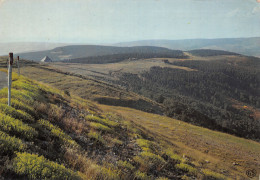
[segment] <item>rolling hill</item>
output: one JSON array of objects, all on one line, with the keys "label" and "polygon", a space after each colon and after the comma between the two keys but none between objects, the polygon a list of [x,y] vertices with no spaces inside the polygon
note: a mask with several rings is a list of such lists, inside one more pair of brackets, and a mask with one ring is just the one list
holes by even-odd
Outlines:
[{"label": "rolling hill", "polygon": [[83,58],[97,56],[109,55],[118,54],[127,54],[131,53],[140,54],[138,53],[144,54],[159,53],[164,54],[177,53],[175,52],[182,53],[181,51],[176,51],[165,48],[157,47],[144,46],[132,47],[123,47],[107,46],[85,45],[72,45],[74,46],[70,46],[58,47],[51,50],[34,52],[24,53],[19,53],[18,55],[22,58],[29,60],[31,60],[40,61],[43,57],[47,56],[51,58],[52,60],[57,61],[63,60],[66,59],[70,59]]},{"label": "rolling hill", "polygon": [[[0,55],[6,55],[10,51],[14,51],[15,53],[19,53],[20,56],[25,59],[38,61],[42,59],[43,57],[48,56],[55,61],[88,57],[109,55],[116,54],[143,53],[159,52],[163,53],[170,50],[159,48],[150,48],[146,46],[161,47],[170,49],[186,51],[197,49],[208,49],[221,50],[233,52],[244,55],[260,57],[259,48],[260,41],[260,37],[254,37],[252,38],[238,38],[216,39],[198,39],[176,40],[149,40],[129,42],[125,42],[114,44],[110,46],[90,45],[77,45],[57,43],[17,43],[0,43]],[[139,46],[144,46],[146,47],[137,47]]]},{"label": "rolling hill", "polygon": [[[130,58],[121,53],[119,61],[107,62],[115,55],[103,56],[96,59],[92,57],[72,60],[65,63],[56,63],[50,65],[65,72],[73,73],[98,79],[124,88],[125,90],[132,91],[162,104],[163,112],[169,116],[188,122],[205,127],[252,139],[259,141],[260,137],[259,108],[259,81],[256,76],[259,72],[259,58],[245,56],[230,52],[217,50],[200,49],[184,52],[185,58],[171,58],[167,57],[163,58],[154,57],[150,58]],[[120,102],[109,98],[96,99],[100,103],[125,106],[127,104],[120,104]]]},{"label": "rolling hill", "polygon": [[260,37],[253,37],[251,38],[234,38],[212,39],[198,39],[176,40],[145,40],[141,41],[125,42],[114,44],[116,46],[128,47],[135,46],[154,46],[163,47],[171,49],[176,49],[186,51],[196,49],[206,49],[223,50],[233,52],[240,54],[251,56],[255,56],[260,57],[260,51],[259,53],[260,45]]}]

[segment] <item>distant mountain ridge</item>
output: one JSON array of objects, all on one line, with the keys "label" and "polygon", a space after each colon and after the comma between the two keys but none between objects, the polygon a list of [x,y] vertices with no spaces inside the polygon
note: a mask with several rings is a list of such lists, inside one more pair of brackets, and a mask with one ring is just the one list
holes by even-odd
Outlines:
[{"label": "distant mountain ridge", "polygon": [[40,51],[49,50],[58,47],[68,45],[67,43],[57,43],[39,42],[18,42],[4,43],[0,42],[0,56],[3,55],[8,55],[9,52],[19,53]]},{"label": "distant mountain ridge", "polygon": [[[189,51],[196,49],[205,49],[220,50],[227,51],[249,56],[253,56],[260,57],[260,37],[253,38],[240,38],[218,39],[198,39],[176,40],[149,40],[129,42],[125,42],[114,44],[114,46],[92,45],[67,45],[65,46],[61,44],[58,48],[58,44],[46,44],[42,49],[44,50],[30,52],[16,53],[20,51],[13,51],[22,58],[30,60],[40,61],[43,57],[47,56],[51,58],[53,61],[57,61],[74,59],[92,57],[100,56],[118,54],[143,53],[167,53],[173,50]],[[1,48],[1,42],[0,45]],[[9,49],[12,50],[12,48]]]},{"label": "distant mountain ridge", "polygon": [[170,53],[174,51],[166,48],[160,47],[145,46],[125,47],[106,46],[90,45],[69,45],[71,46],[58,47],[51,50],[34,52],[24,53],[17,54],[21,57],[25,59],[39,61],[44,57],[46,56],[50,57],[53,61],[59,61],[69,59],[83,58],[97,56],[110,55],[117,54],[138,53],[147,53],[145,54],[154,53]]},{"label": "distant mountain ridge", "polygon": [[214,56],[229,55],[240,55],[240,54],[232,52],[220,50],[204,49],[197,49],[193,50],[187,51],[189,53],[196,56],[206,57],[209,56]]},{"label": "distant mountain ridge", "polygon": [[218,50],[204,49],[199,49],[195,50],[187,51],[186,52],[179,50],[171,50],[163,52],[151,53],[152,52],[146,53],[147,52],[141,53],[143,52],[135,53],[124,53],[108,55],[96,56],[92,56],[88,57],[63,60],[60,62],[71,63],[92,64],[99,64],[114,63],[126,60],[137,60],[155,58],[171,58],[182,59],[186,59],[190,57],[190,55],[195,56],[205,57],[216,56],[226,56],[230,55],[237,56],[242,56],[242,55],[235,53],[227,51]]},{"label": "distant mountain ridge", "polygon": [[252,56],[260,57],[260,37],[253,37],[251,38],[232,38],[210,39],[197,39],[175,40],[145,40],[139,41],[125,42],[114,44],[116,46],[126,47],[137,46],[152,46],[163,47],[171,49],[181,50],[185,51],[197,49],[207,49],[222,50],[229,51],[245,55]]}]

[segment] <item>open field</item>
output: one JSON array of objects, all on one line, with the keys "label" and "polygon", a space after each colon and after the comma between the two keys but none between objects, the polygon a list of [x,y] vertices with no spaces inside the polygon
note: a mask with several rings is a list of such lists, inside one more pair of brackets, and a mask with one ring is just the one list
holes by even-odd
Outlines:
[{"label": "open field", "polygon": [[[153,58],[151,59],[127,60],[118,63],[100,64],[89,64],[67,63],[52,63],[51,66],[64,71],[85,75],[104,77],[112,79],[115,79],[111,75],[111,73],[117,72],[128,73],[132,73],[137,74],[145,71],[149,71],[150,68],[154,66],[165,67],[167,67],[177,69],[181,69],[189,71],[193,71],[195,70],[185,67],[177,66],[165,63],[164,64],[164,60],[168,59],[168,58]],[[174,58],[169,58],[169,60],[169,61],[176,60],[178,60]]]},{"label": "open field", "polygon": [[[184,54],[190,58],[185,59],[177,58],[155,58],[145,59],[125,60],[117,63],[97,64],[92,64],[70,63],[62,63],[58,62],[49,64],[53,67],[59,69],[63,71],[74,73],[86,76],[86,75],[108,80],[115,80],[118,78],[115,76],[113,76],[113,73],[130,73],[137,74],[141,73],[145,71],[149,71],[151,67],[157,66],[162,68],[166,67],[175,69],[179,69],[189,71],[196,71],[196,69],[192,69],[187,67],[180,66],[169,64],[177,61],[196,60],[206,61],[223,60],[236,60],[243,61],[247,59],[247,57],[238,56],[232,55],[214,56],[208,57],[195,56],[185,51]],[[165,63],[166,59],[169,63]]]}]

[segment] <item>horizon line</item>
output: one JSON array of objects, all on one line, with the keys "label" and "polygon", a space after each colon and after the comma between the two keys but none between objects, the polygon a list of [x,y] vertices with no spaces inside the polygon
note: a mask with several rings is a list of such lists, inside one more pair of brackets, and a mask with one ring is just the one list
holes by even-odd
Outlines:
[{"label": "horizon line", "polygon": [[122,41],[114,42],[100,43],[96,42],[98,43],[79,42],[58,42],[52,41],[54,42],[42,41],[16,41],[4,42],[0,42],[0,44],[17,43],[41,43],[58,44],[77,44],[84,45],[82,44],[89,45],[110,45],[123,43],[130,42],[147,41],[160,41],[158,40],[165,41],[173,41],[190,40],[208,40],[225,39],[243,39],[256,38],[260,38],[260,36],[253,36],[251,37],[241,37],[221,38],[193,38],[175,39],[144,39],[136,40]]}]

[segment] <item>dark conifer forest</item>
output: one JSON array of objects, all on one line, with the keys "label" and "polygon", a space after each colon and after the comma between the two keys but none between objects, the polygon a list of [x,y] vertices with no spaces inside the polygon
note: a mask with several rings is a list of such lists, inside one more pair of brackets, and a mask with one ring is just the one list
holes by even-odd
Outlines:
[{"label": "dark conifer forest", "polygon": [[157,101],[165,106],[164,113],[169,116],[209,128],[237,135],[243,137],[254,139],[260,139],[260,122],[254,110],[260,107],[259,86],[259,60],[256,58],[250,58],[250,60],[244,61],[219,60],[217,61],[195,61],[197,60],[176,61],[172,63],[166,61],[164,62],[179,66],[188,67],[195,71],[188,71],[179,69],[156,67],[152,67],[149,72],[144,72],[140,75],[128,73],[119,74],[120,79],[119,82],[127,88]]}]

